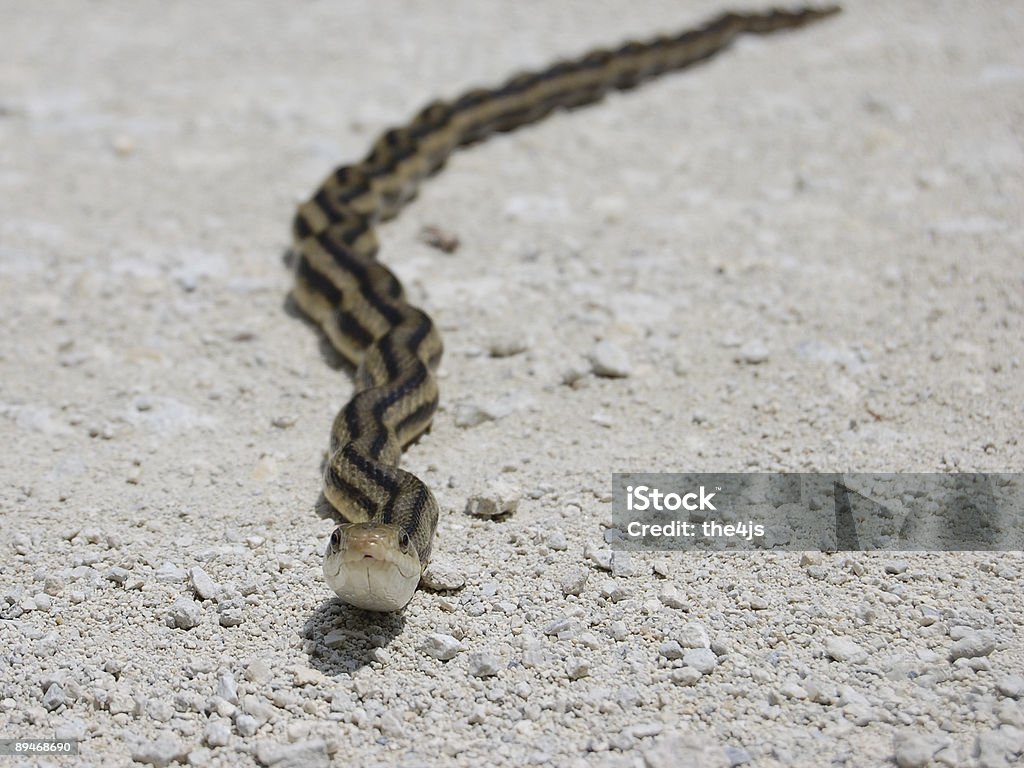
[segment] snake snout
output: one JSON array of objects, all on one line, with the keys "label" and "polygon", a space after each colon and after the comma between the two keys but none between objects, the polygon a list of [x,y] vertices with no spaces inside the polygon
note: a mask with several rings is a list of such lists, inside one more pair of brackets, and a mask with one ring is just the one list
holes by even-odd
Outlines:
[{"label": "snake snout", "polygon": [[414,550],[401,547],[401,533],[395,526],[367,523],[340,525],[332,535],[324,563],[325,577],[336,594],[351,605],[369,610],[392,611],[404,607],[414,592],[419,579],[419,559]]}]

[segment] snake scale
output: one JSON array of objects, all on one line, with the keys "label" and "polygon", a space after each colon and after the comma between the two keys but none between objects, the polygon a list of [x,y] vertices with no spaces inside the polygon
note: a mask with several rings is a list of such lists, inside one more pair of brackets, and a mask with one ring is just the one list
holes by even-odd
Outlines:
[{"label": "snake scale", "polygon": [[419,478],[397,467],[403,450],[429,427],[439,399],[435,372],[443,352],[440,334],[428,314],[408,302],[400,280],[377,259],[376,223],[392,218],[416,195],[420,182],[440,170],[455,149],[541,120],[555,110],[575,108],[597,102],[609,91],[631,89],[644,81],[710,58],[743,34],[765,34],[799,27],[837,13],[837,6],[747,13],[724,13],[699,27],[677,34],[592,51],[576,59],[561,61],[543,70],[518,74],[496,88],[471,90],[450,101],[434,101],[422,109],[407,125],[385,131],[362,161],[338,167],[297,211],[293,224],[295,279],[293,298],[300,309],[319,325],[334,348],[355,366],[354,394],[334,419],[324,477],[323,495],[345,521],[332,532],[324,561],[325,580],[341,599],[356,607],[378,611],[398,611],[410,601],[430,556],[439,512],[434,495]]}]

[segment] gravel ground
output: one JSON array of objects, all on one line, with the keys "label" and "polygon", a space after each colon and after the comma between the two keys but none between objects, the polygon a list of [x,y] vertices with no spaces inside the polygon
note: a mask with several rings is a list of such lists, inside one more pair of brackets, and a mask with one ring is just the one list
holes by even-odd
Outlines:
[{"label": "gravel ground", "polygon": [[[319,572],[329,522],[314,511],[329,423],[352,383],[311,327],[289,311],[285,251],[293,208],[335,164],[361,155],[377,133],[428,101],[603,42],[689,25],[720,9],[715,2],[410,2],[29,3],[0,0],[0,437],[0,738],[82,738],[78,760],[5,758],[7,764],[247,766],[387,765],[1004,766],[1024,752],[1024,561],[1019,553],[608,555],[611,471],[1014,471],[1023,467],[1024,247],[1024,7],[1015,2],[853,1],[841,18],[794,34],[744,42],[709,64],[462,153],[383,234],[383,256],[440,325],[446,340],[441,412],[404,463],[435,488],[442,510],[438,559],[466,585],[452,592],[420,592],[402,616],[369,616],[332,601]],[[427,225],[457,236],[461,247],[447,255],[419,237]],[[468,516],[466,502],[516,506],[503,520]]]}]

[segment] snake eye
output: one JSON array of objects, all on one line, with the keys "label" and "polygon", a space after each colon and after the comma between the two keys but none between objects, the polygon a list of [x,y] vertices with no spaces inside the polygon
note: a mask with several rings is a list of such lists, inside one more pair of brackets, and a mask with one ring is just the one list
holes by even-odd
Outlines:
[{"label": "snake eye", "polygon": [[341,535],[339,529],[335,529],[332,534],[330,538],[329,546],[331,550],[336,550],[340,548],[341,540]]},{"label": "snake eye", "polygon": [[400,549],[404,552],[408,552],[410,545],[410,538],[407,532],[403,531],[399,533],[399,545]]}]

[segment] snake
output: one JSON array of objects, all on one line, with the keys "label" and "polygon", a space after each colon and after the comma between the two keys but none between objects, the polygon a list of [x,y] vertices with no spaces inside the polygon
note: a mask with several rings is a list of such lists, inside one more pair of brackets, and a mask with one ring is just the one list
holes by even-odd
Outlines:
[{"label": "snake", "polygon": [[430,560],[439,516],[438,501],[424,481],[398,466],[403,451],[430,427],[439,399],[436,372],[444,349],[438,328],[426,312],[410,303],[400,279],[378,259],[377,225],[396,216],[416,196],[421,182],[440,171],[455,150],[536,122],[561,109],[571,110],[598,102],[610,91],[625,91],[658,76],[707,60],[742,35],[761,35],[801,27],[839,12],[837,5],[750,13],[725,12],[688,31],[594,50],[576,58],[559,61],[546,68],[517,74],[496,87],[472,89],[453,99],[431,101],[405,125],[385,130],[362,160],[337,167],[295,213],[292,226],[293,302],[320,328],[332,347],[354,367],[353,394],[334,418],[323,474],[323,495],[341,520],[330,536],[322,565],[326,583],[342,601],[356,608],[381,612],[400,611],[409,603]]}]

